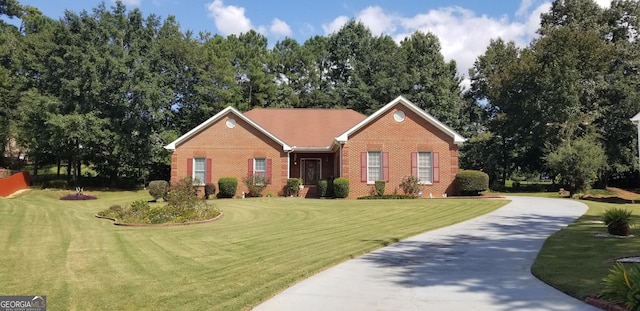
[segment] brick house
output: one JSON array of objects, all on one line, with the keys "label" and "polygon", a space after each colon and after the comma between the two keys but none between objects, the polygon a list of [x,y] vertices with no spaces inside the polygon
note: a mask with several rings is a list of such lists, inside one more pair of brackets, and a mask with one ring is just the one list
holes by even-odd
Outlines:
[{"label": "brick house", "polygon": [[344,177],[350,180],[350,198],[356,198],[370,193],[375,180],[387,180],[386,193],[392,193],[396,188],[400,194],[399,182],[407,175],[418,176],[423,184],[422,197],[437,197],[455,193],[453,181],[458,170],[458,147],[465,141],[463,137],[406,99],[401,95],[368,117],[349,109],[285,109],[259,108],[242,113],[232,107],[228,107],[169,144],[165,148],[172,151],[171,168],[171,183],[190,175],[198,179],[201,185],[212,182],[216,184],[219,177],[234,176],[239,180],[237,195],[247,190],[241,179],[249,174],[265,174],[270,181],[263,194],[271,193],[276,194],[282,193],[288,178],[302,178],[305,188],[302,195],[313,196],[316,182],[321,179]]}]

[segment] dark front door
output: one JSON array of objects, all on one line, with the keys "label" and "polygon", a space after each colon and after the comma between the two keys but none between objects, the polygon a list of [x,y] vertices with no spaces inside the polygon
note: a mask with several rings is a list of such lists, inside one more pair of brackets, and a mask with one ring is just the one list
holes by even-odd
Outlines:
[{"label": "dark front door", "polygon": [[316,185],[317,181],[321,178],[320,174],[321,170],[321,161],[318,159],[302,159],[302,176],[304,185]]}]

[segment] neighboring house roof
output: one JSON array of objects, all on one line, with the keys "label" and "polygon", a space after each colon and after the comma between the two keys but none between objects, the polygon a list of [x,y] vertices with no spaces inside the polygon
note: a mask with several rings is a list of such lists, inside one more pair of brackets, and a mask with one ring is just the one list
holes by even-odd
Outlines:
[{"label": "neighboring house roof", "polygon": [[212,117],[202,123],[163,148],[170,150],[175,150],[177,146],[208,127],[228,114],[234,114],[239,118],[243,120],[282,146],[283,150],[287,151],[292,150],[290,146],[280,139],[247,117],[236,109],[232,107],[227,107]]},{"label": "neighboring house roof", "polygon": [[228,107],[164,147],[169,150],[175,150],[177,146],[208,127],[228,114],[235,115],[282,146],[285,151],[299,150],[318,151],[329,150],[334,147],[334,143],[346,143],[350,135],[361,129],[398,104],[403,105],[452,138],[455,144],[460,145],[466,140],[462,136],[402,96],[401,95],[368,117],[350,109],[319,109],[291,108],[287,109],[273,108],[257,108],[243,114],[232,107]]},{"label": "neighboring house roof", "polygon": [[244,113],[245,115],[282,140],[295,149],[330,149],[334,142],[335,138],[366,118],[366,116],[350,109],[311,109],[301,108],[297,109],[293,108],[288,109],[268,108],[257,108]]},{"label": "neighboring house roof", "polygon": [[395,99],[377,111],[373,114],[340,135],[336,137],[336,141],[343,143],[347,142],[349,136],[365,126],[398,104],[401,104],[408,108],[427,121],[451,137],[456,145],[461,145],[467,140],[455,131],[444,124],[402,96],[400,96]]}]

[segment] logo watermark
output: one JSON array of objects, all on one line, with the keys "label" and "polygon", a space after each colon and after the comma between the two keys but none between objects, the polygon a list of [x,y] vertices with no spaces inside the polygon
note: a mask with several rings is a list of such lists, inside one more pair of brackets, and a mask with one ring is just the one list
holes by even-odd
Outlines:
[{"label": "logo watermark", "polygon": [[0,311],[46,311],[46,296],[0,296]]}]

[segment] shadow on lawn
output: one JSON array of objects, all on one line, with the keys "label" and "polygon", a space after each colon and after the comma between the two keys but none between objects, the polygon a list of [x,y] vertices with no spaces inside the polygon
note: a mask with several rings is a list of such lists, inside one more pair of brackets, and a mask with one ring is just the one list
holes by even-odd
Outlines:
[{"label": "shadow on lawn", "polygon": [[587,197],[583,199],[585,200],[602,203],[623,204],[635,204],[636,202],[635,201],[637,200],[631,200],[618,197]]},{"label": "shadow on lawn", "polygon": [[457,230],[464,233],[440,236],[436,233],[427,241],[419,241],[412,239],[399,242],[390,247],[365,255],[362,259],[384,267],[394,267],[396,283],[404,287],[419,288],[455,286],[457,292],[489,294],[504,310],[527,309],[556,310],[553,302],[545,300],[548,296],[544,296],[541,292],[547,293],[548,288],[531,275],[530,268],[544,242],[549,235],[574,221],[575,217],[565,216],[543,216],[534,212],[523,215],[509,216],[499,214],[491,216],[489,221],[481,225],[474,225],[469,231]]}]

